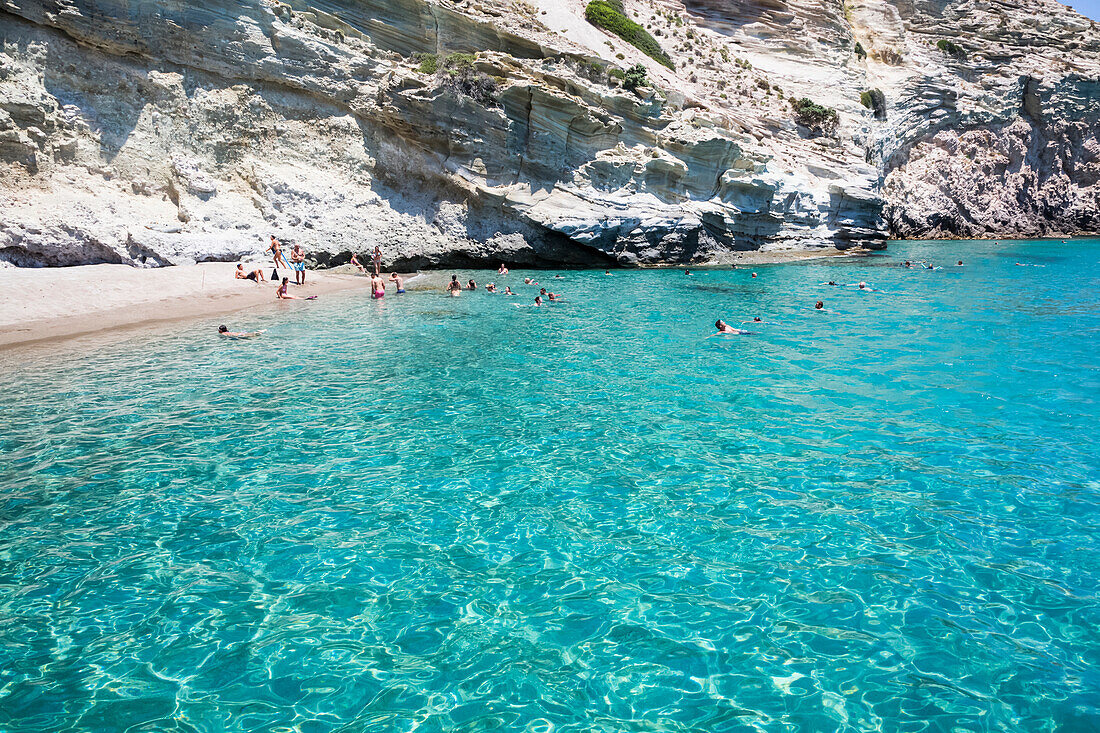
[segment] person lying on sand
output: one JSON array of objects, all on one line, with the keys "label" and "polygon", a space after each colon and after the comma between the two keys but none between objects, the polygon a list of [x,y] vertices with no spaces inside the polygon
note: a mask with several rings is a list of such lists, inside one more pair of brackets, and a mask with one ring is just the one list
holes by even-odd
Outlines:
[{"label": "person lying on sand", "polygon": [[255,338],[266,332],[266,330],[261,330],[253,332],[229,332],[226,325],[219,325],[218,332],[220,336],[233,339],[246,339]]},{"label": "person lying on sand", "polygon": [[283,277],[280,285],[276,292],[277,299],[284,300],[297,299],[314,300],[318,297],[314,295],[303,298],[289,294],[288,290],[289,284],[289,277]]},{"label": "person lying on sand", "polygon": [[246,279],[255,282],[267,282],[262,270],[263,269],[257,269],[246,273],[243,268],[243,264],[238,264],[234,275],[235,279]]}]

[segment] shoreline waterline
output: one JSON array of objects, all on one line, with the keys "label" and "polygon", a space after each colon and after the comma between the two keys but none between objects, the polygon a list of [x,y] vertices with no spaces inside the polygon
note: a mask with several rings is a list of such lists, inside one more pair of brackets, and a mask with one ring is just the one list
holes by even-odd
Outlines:
[{"label": "shoreline waterline", "polygon": [[[139,268],[117,264],[100,264],[51,268],[0,268],[0,351],[7,351],[17,347],[65,340],[104,332],[124,330],[130,332],[175,322],[191,322],[222,315],[229,316],[273,302],[274,283],[257,284],[232,278],[237,263],[221,262],[154,268]],[[675,269],[721,270],[736,266],[761,266],[839,257],[857,257],[884,252],[854,248],[846,250],[789,250],[739,253],[738,259],[727,264],[666,265],[613,269],[620,271]],[[319,295],[369,287],[369,279],[346,264],[333,268],[307,271],[305,291],[296,287],[292,292]],[[492,273],[488,268],[429,268],[403,275],[408,289],[442,289],[453,272]],[[246,270],[259,269],[267,272],[272,264],[257,260],[245,264]],[[555,268],[526,268],[521,269],[551,273]],[[561,272],[583,271],[577,270],[562,266]]]}]

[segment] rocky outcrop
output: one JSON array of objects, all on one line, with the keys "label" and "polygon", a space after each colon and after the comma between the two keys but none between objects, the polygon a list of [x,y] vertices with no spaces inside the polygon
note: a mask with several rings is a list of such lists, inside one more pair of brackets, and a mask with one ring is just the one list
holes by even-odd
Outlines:
[{"label": "rocky outcrop", "polygon": [[[927,2],[852,0],[626,3],[638,21],[649,26],[678,66],[670,72],[622,41],[584,24],[580,0],[452,2],[445,0],[255,0],[163,3],[149,0],[0,0],[0,262],[29,266],[121,261],[148,266],[253,255],[265,248],[267,234],[304,244],[318,264],[335,264],[380,243],[388,266],[414,268],[434,265],[723,263],[743,250],[881,245],[889,234],[929,236],[1062,232],[1096,228],[1096,34],[1079,15],[1045,6],[1039,17],[1074,18],[1075,28],[1052,39],[1021,7],[1004,28],[991,15],[976,31],[966,25],[981,1]],[[837,107],[841,123],[836,135],[818,135],[793,121],[788,100],[797,95]],[[968,61],[955,60],[931,45],[947,27],[970,34]],[[647,64],[655,88],[624,89],[608,68]],[[886,121],[859,104],[860,90],[884,89]],[[420,54],[474,53],[433,74]],[[1051,59],[1072,43],[1074,67],[1059,68]],[[852,53],[856,40],[869,50],[865,60]],[[1009,185],[982,182],[1000,174]]]}]

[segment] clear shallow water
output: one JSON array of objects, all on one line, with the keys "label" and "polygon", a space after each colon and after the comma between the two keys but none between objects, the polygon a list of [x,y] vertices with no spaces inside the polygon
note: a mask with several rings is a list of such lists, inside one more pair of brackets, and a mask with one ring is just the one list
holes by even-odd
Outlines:
[{"label": "clear shallow water", "polygon": [[[703,731],[962,730],[1093,731],[1100,727],[1100,404],[1100,242],[897,245],[883,256],[732,271],[571,273],[553,284],[569,301],[536,311],[519,272],[504,279],[524,297],[415,293],[377,303],[355,293],[239,315],[231,327],[271,329],[259,342],[221,343],[211,321],[107,342],[2,354],[10,389],[0,420],[0,730],[356,731],[361,730]],[[750,337],[708,338],[717,316],[735,324],[756,315],[769,322]],[[967,264],[930,273],[896,267],[903,257],[946,259]],[[887,292],[873,295],[817,283],[867,281]]]}]

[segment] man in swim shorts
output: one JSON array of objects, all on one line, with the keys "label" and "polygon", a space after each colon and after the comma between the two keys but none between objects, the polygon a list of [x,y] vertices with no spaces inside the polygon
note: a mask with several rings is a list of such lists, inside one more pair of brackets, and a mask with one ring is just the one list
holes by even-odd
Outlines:
[{"label": "man in swim shorts", "polygon": [[396,272],[392,272],[390,278],[390,280],[395,284],[396,288],[396,293],[401,294],[405,293],[405,290],[403,286],[403,279]]},{"label": "man in swim shorts", "polygon": [[385,283],[379,274],[376,274],[371,276],[371,281],[372,299],[382,299],[385,295]]},{"label": "man in swim shorts", "polygon": [[258,283],[266,281],[262,269],[256,269],[246,273],[243,268],[243,264],[239,263],[234,274],[235,279],[246,279]]},{"label": "man in swim shorts", "polygon": [[305,255],[304,250],[301,244],[296,242],[292,248],[290,261],[291,267],[295,274],[295,281],[296,285],[304,285],[306,280],[304,263]]}]

